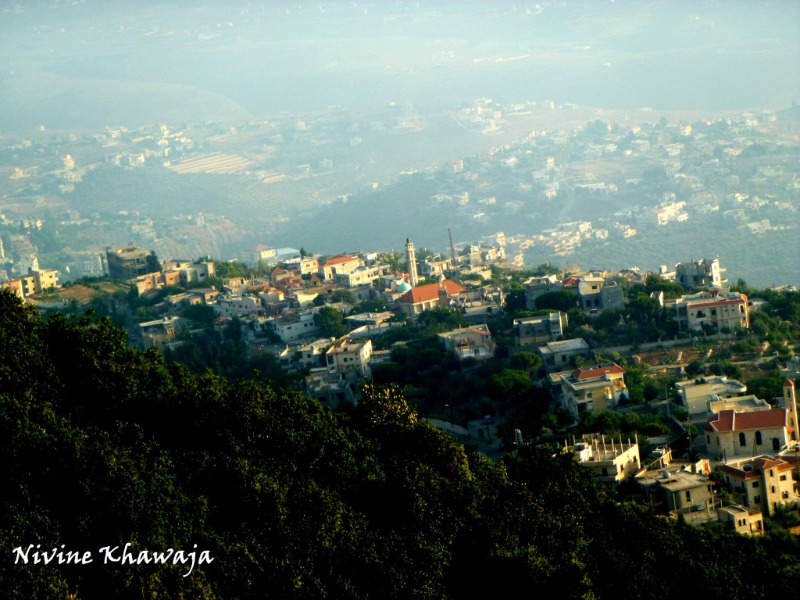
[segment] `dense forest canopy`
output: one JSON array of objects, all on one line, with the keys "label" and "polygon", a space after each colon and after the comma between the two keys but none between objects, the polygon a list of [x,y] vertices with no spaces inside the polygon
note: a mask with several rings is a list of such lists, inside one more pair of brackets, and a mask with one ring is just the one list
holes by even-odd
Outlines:
[{"label": "dense forest canopy", "polygon": [[[52,315],[45,319],[6,291],[0,292],[0,515],[0,598],[146,598],[529,598],[671,598],[700,593],[707,598],[791,597],[800,582],[797,538],[775,534],[756,540],[717,530],[703,530],[655,516],[645,506],[620,501],[614,492],[596,488],[589,474],[566,455],[544,448],[493,463],[420,420],[398,387],[366,385],[362,403],[349,410],[334,413],[298,392],[274,389],[261,380],[230,381],[208,372],[197,375],[179,363],[167,363],[157,351],[140,352],[127,346],[125,333],[106,319]],[[98,549],[130,543],[133,551],[204,550],[214,561],[196,565],[187,577],[187,564],[104,564]],[[91,551],[96,559],[90,564],[23,564],[14,560],[14,547]]]}]

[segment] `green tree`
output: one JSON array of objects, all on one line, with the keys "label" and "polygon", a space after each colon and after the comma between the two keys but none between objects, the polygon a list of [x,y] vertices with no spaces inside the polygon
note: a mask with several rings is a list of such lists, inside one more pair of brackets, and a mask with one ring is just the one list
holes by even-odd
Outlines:
[{"label": "green tree", "polygon": [[336,338],[343,336],[347,331],[344,322],[344,314],[340,311],[329,306],[323,306],[314,314],[314,322],[320,328],[322,336]]},{"label": "green tree", "polygon": [[577,306],[578,298],[577,294],[571,290],[557,290],[559,291],[548,292],[538,297],[535,302],[537,310],[547,309],[567,312],[571,309]]}]

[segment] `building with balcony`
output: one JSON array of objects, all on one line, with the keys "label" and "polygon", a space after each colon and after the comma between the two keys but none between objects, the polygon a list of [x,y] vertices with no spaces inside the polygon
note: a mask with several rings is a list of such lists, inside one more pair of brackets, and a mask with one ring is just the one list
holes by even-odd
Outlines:
[{"label": "building with balcony", "polygon": [[561,385],[562,391],[561,402],[564,409],[577,420],[584,411],[602,411],[614,408],[627,390],[624,380],[624,369],[615,363],[603,364],[577,368],[567,375],[561,375]]},{"label": "building with balcony", "polygon": [[778,456],[762,455],[754,458],[748,458],[730,462],[720,467],[724,482],[739,503],[746,507],[758,510],[772,516],[780,506],[787,507],[797,506],[799,500],[792,475],[793,465]]},{"label": "building with balcony", "polygon": [[564,330],[568,323],[568,318],[567,314],[559,311],[554,311],[545,316],[532,317],[513,320],[515,346],[522,346],[535,344],[540,345],[559,340],[564,334]]}]

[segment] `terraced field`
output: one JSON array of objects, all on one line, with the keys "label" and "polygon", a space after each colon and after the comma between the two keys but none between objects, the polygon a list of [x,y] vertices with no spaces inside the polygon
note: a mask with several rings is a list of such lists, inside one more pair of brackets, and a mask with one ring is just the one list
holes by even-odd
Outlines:
[{"label": "terraced field", "polygon": [[184,160],[174,165],[170,165],[170,169],[182,174],[191,173],[202,173],[225,174],[235,173],[241,171],[254,164],[253,161],[238,155],[219,153],[212,153]]}]

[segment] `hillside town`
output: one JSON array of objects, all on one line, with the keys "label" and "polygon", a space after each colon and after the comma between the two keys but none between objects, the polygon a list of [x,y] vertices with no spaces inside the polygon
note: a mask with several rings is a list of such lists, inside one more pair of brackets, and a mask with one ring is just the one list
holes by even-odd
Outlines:
[{"label": "hillside town", "polygon": [[[57,272],[31,268],[29,275],[4,281],[1,285],[42,310],[80,311],[92,307],[128,329],[130,344],[155,349],[179,361],[200,353],[204,345],[236,340],[241,364],[254,359],[289,378],[293,385],[331,408],[357,404],[365,381],[407,381],[397,373],[412,352],[416,371],[439,368],[444,359],[459,376],[487,378],[501,389],[487,392],[478,407],[435,399],[425,409],[432,424],[476,446],[490,456],[519,451],[548,439],[592,470],[598,483],[637,490],[659,511],[694,524],[721,523],[743,534],[762,534],[765,519],[798,504],[797,473],[800,468],[796,392],[800,364],[788,339],[776,346],[755,334],[765,301],[751,298],[744,282],[731,286],[719,258],[686,261],[648,273],[634,269],[612,272],[562,271],[545,263],[535,275],[508,261],[500,232],[492,245],[453,245],[449,256],[419,252],[409,238],[404,253],[354,252],[321,257],[300,249],[256,245],[243,261],[159,259],[153,251],[133,246],[106,249],[103,261],[106,276],[60,286]],[[542,429],[532,432],[513,414],[531,393],[546,399]],[[586,429],[608,418],[641,420],[641,424],[610,435]],[[740,379],[751,370],[770,373],[771,385],[752,390]],[[420,341],[427,337],[438,347],[431,354]],[[775,394],[774,377],[780,377],[781,394]],[[709,361],[714,354],[731,360]],[[524,366],[518,371],[497,365]]]},{"label": "hillside town", "polygon": [[[4,200],[0,223],[0,279],[26,276],[34,260],[61,272],[62,281],[103,274],[103,245],[141,244],[167,256],[234,256],[244,261],[260,237],[296,235],[294,228],[319,227],[323,208],[348,206],[361,198],[364,218],[400,185],[409,185],[407,202],[416,203],[453,229],[459,244],[470,239],[503,246],[510,262],[520,267],[541,262],[544,256],[585,262],[586,255],[613,256],[633,244],[650,270],[656,257],[645,248],[665,234],[694,243],[710,228],[759,247],[783,240],[797,231],[800,182],[795,171],[797,142],[792,133],[796,110],[749,113],[714,119],[647,120],[647,114],[616,123],[611,115],[581,122],[589,114],[579,107],[544,101],[503,104],[484,97],[454,111],[425,115],[411,107],[392,107],[364,121],[339,110],[250,122],[108,127],[100,131],[42,131],[8,136],[0,157],[0,192]],[[484,149],[455,159],[419,154],[442,124],[455,119]],[[361,225],[333,210],[326,213],[326,237]],[[392,147],[391,156],[417,156],[410,167],[370,159],[370,152]],[[416,229],[412,219],[408,235],[426,237],[424,246],[446,248],[447,240]],[[772,283],[793,282],[789,273],[772,273]],[[238,200],[221,212],[218,194]],[[498,229],[507,232],[502,241],[491,238]],[[736,259],[750,269],[748,253]],[[424,182],[437,182],[430,196]]]}]

